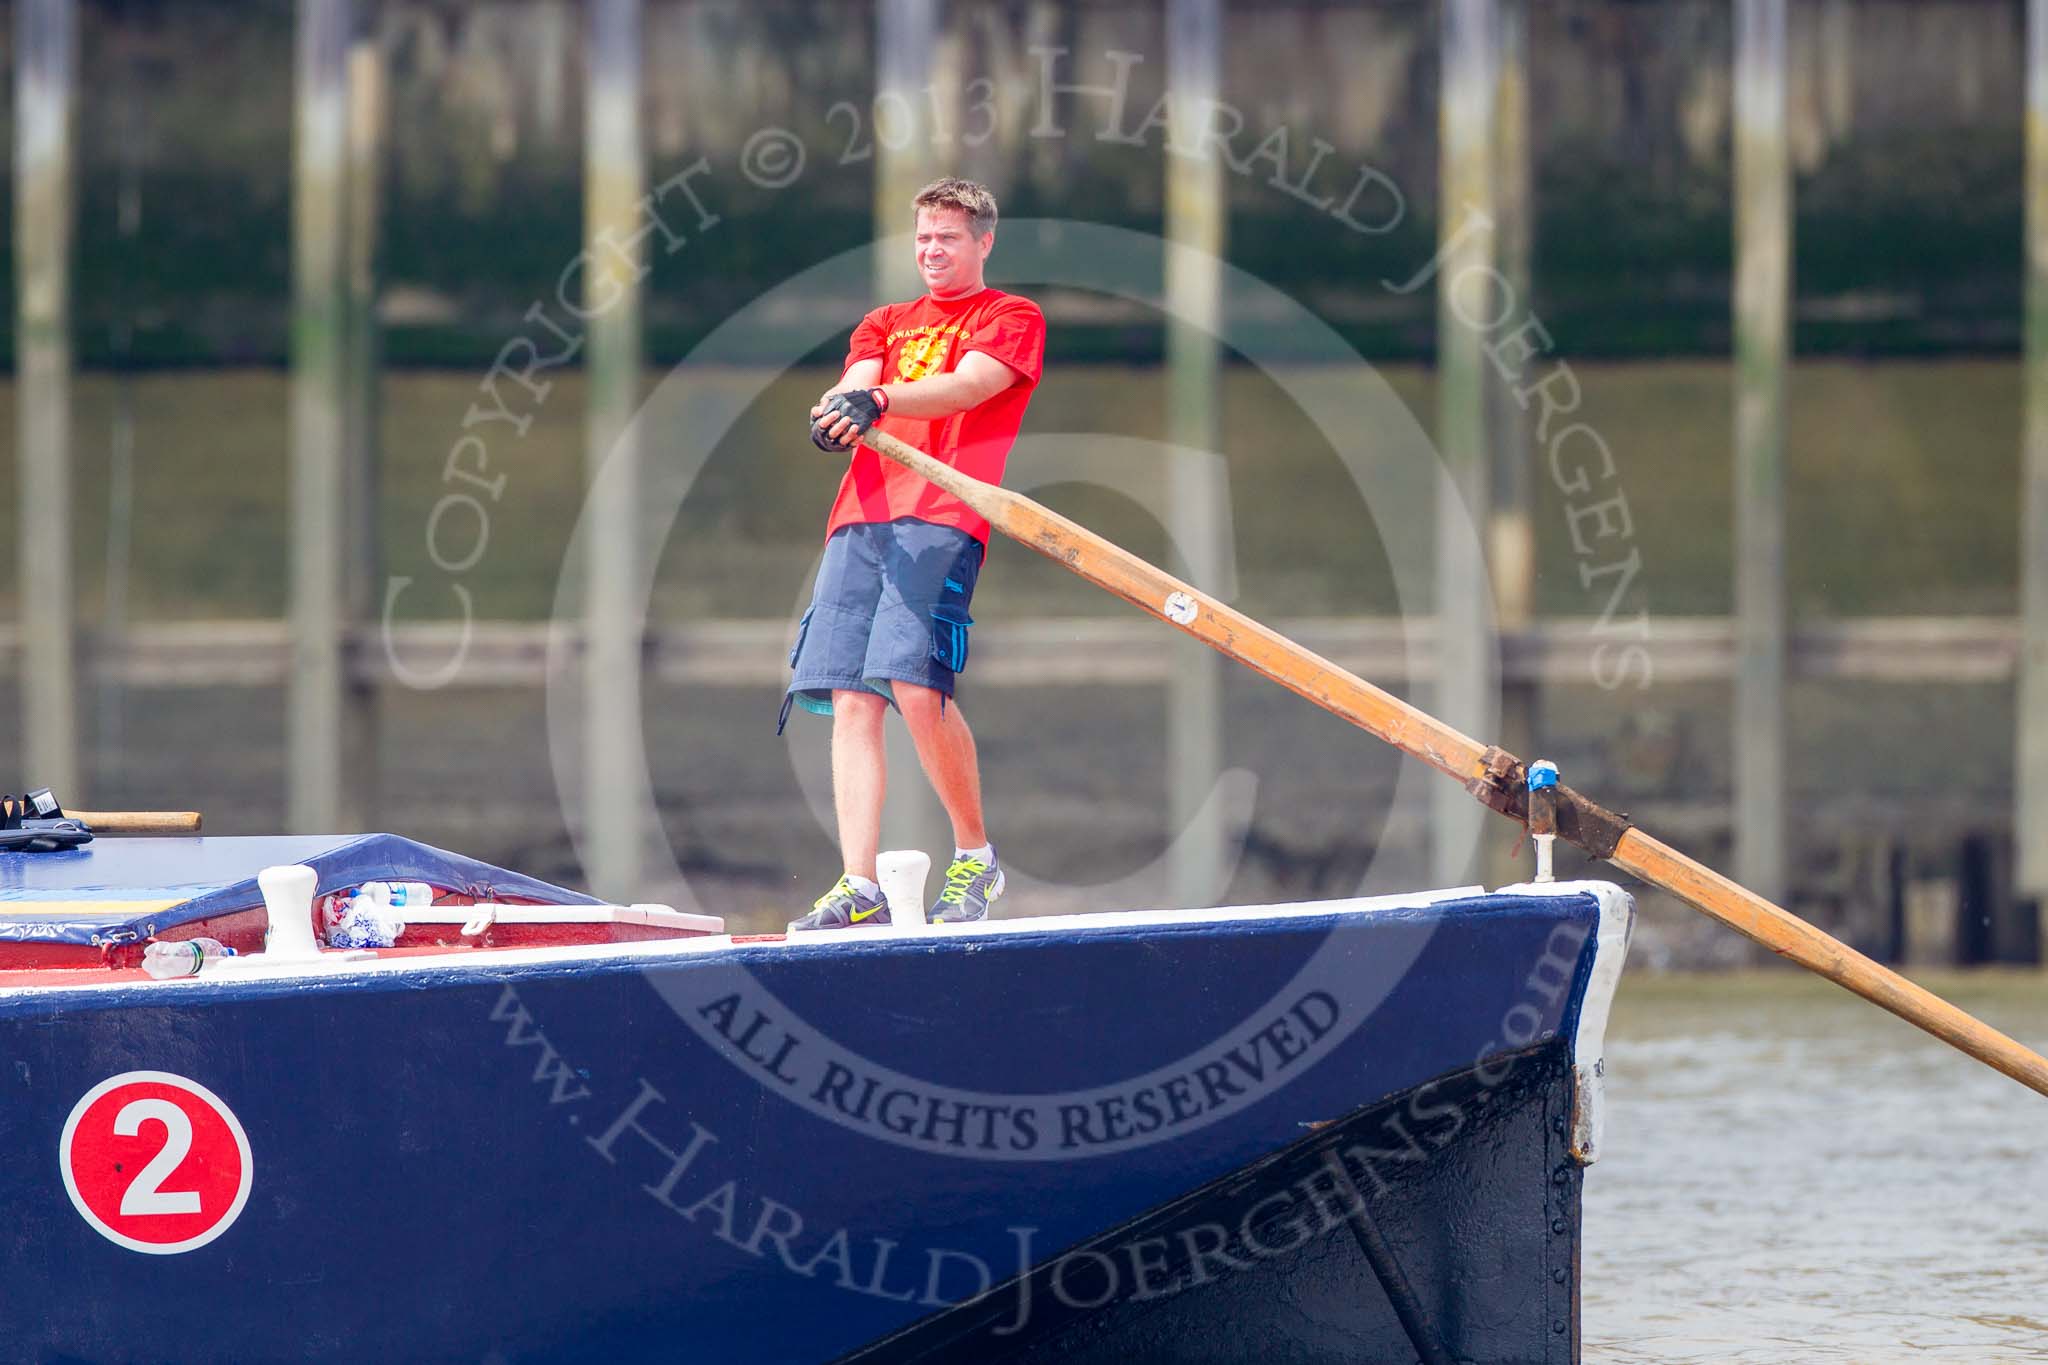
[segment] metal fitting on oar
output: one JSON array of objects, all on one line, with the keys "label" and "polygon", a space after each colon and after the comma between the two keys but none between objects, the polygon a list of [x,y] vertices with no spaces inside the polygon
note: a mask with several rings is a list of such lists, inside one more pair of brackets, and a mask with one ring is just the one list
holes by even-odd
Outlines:
[{"label": "metal fitting on oar", "polygon": [[1529,766],[1527,780],[1528,802],[1528,828],[1535,851],[1535,883],[1547,883],[1554,880],[1553,861],[1556,835],[1557,789],[1559,771],[1556,764],[1548,760],[1540,760]]},{"label": "metal fitting on oar", "polygon": [[[1632,823],[1627,813],[1609,810],[1559,782],[1552,786],[1554,833],[1598,859],[1610,859]],[[1465,782],[1466,789],[1483,805],[1519,823],[1530,823],[1530,792],[1529,771],[1519,758],[1497,746],[1489,746],[1481,759],[1481,774]]]}]

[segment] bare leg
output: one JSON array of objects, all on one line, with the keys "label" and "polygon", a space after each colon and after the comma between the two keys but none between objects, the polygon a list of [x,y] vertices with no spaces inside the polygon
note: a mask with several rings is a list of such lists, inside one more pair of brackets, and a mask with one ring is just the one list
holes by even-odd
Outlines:
[{"label": "bare leg", "polygon": [[944,698],[936,690],[898,681],[891,686],[924,768],[951,821],[957,848],[976,848],[988,843],[984,824],[976,747],[970,730],[957,704]]},{"label": "bare leg", "polygon": [[886,769],[883,725],[888,703],[878,695],[867,691],[835,690],[833,696],[832,776],[835,807],[845,871],[875,880],[882,811],[886,792]]}]

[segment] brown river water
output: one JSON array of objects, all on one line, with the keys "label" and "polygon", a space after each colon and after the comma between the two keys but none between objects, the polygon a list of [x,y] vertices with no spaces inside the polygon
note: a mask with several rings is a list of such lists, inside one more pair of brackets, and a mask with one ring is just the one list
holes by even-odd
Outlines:
[{"label": "brown river water", "polygon": [[[1691,1365],[1695,1362],[2048,1362],[2048,1101],[1828,984],[1783,970],[1717,976],[1630,976],[1622,986],[1608,1040],[1609,1101],[1604,1153],[1586,1175],[1583,1357],[1591,1365]],[[1926,984],[2036,1049],[2048,1049],[2048,974],[2009,972],[1929,978]]]}]

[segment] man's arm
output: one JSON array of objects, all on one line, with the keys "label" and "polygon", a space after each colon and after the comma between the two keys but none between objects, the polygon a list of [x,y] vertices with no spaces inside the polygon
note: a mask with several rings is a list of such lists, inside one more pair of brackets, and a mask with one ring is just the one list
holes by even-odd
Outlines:
[{"label": "man's arm", "polygon": [[898,382],[883,386],[889,414],[924,419],[943,418],[975,407],[1015,384],[1021,376],[1008,365],[977,350],[964,355],[953,372],[910,382]]},{"label": "man's arm", "polygon": [[[880,386],[882,400],[878,410],[902,416],[924,419],[947,417],[977,406],[1016,383],[1021,376],[1008,365],[982,352],[969,352],[952,373]],[[820,422],[827,406],[824,400],[811,411],[816,430],[832,441],[848,445],[866,428],[843,415]],[[866,403],[868,387],[853,381],[865,362],[849,369],[837,394],[852,390]],[[867,420],[871,421],[877,410],[871,403]],[[879,378],[878,369],[867,378]]]}]

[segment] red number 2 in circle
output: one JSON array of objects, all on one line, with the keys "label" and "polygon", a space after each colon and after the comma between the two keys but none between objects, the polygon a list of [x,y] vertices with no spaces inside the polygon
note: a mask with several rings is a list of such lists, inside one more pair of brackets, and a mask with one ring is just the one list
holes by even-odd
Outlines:
[{"label": "red number 2 in circle", "polygon": [[166,1072],[136,1071],[112,1077],[89,1090],[74,1107],[60,1138],[59,1159],[66,1190],[81,1217],[105,1238],[126,1249],[151,1254],[174,1254],[194,1250],[214,1240],[234,1222],[246,1204],[253,1179],[253,1164],[246,1134],[232,1110],[212,1092],[192,1080]]}]

